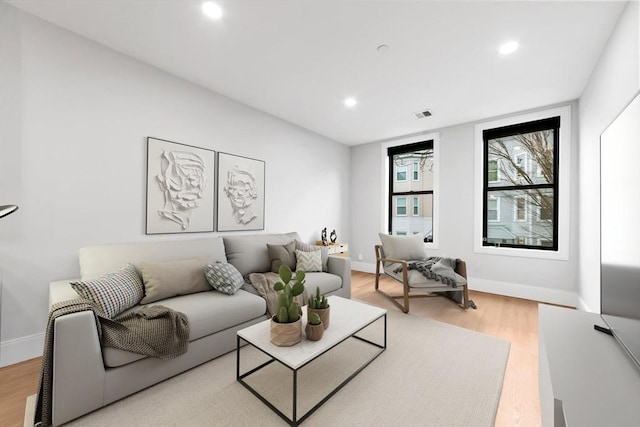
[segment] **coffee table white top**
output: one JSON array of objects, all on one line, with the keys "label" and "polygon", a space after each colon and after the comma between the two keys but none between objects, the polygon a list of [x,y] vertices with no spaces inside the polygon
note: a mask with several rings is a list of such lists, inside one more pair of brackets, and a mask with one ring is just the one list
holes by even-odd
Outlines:
[{"label": "coffee table white top", "polygon": [[303,306],[302,325],[302,342],[290,347],[280,347],[270,343],[270,319],[240,330],[237,333],[241,338],[293,369],[297,369],[327,351],[327,350],[372,322],[386,314],[386,310],[381,308],[337,296],[328,297],[330,308],[330,327],[324,331],[323,337],[318,341],[307,340],[304,331],[307,322],[306,315],[307,309]]}]

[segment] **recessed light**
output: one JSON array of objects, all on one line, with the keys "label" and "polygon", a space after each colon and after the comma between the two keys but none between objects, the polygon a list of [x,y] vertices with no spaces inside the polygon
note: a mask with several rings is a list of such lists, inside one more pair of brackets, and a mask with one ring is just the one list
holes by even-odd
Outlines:
[{"label": "recessed light", "polygon": [[501,45],[499,49],[499,53],[503,55],[507,55],[517,50],[520,44],[516,41],[510,41]]},{"label": "recessed light", "polygon": [[222,8],[217,4],[213,2],[209,1],[202,3],[202,10],[205,15],[211,18],[216,20],[221,18],[223,13]]},{"label": "recessed light", "polygon": [[387,53],[389,50],[389,46],[384,44],[383,44],[377,47],[377,49],[378,53],[383,54]]},{"label": "recessed light", "polygon": [[344,100],[344,104],[345,106],[350,108],[354,107],[357,103],[357,101],[356,99],[352,97],[349,97]]}]

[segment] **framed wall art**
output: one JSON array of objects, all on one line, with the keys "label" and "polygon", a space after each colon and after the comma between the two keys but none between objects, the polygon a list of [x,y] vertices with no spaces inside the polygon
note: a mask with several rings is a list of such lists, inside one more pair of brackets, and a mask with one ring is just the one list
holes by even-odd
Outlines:
[{"label": "framed wall art", "polygon": [[214,232],[215,196],[215,151],[150,137],[147,137],[147,183],[146,234]]},{"label": "framed wall art", "polygon": [[265,162],[263,161],[220,152],[218,156],[217,169],[218,174],[217,209],[217,231],[264,230],[265,192]]}]

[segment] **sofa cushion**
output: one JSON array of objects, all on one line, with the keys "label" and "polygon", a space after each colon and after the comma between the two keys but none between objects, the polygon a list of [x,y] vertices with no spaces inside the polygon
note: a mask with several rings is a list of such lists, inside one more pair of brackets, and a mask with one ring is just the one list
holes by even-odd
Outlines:
[{"label": "sofa cushion", "polygon": [[144,294],[143,284],[136,270],[131,264],[128,264],[118,271],[104,275],[96,279],[84,281],[71,282],[71,287],[82,297],[95,303],[103,312],[107,317],[112,318],[124,311],[138,304],[142,298]]},{"label": "sofa cushion", "polygon": [[210,285],[217,291],[230,295],[234,295],[244,284],[244,279],[233,265],[228,263],[214,263],[204,266],[203,268],[205,276]]},{"label": "sofa cushion", "polygon": [[80,271],[82,280],[92,279],[114,271],[130,262],[138,269],[141,262],[150,262],[154,263],[170,261],[178,259],[185,259],[201,257],[209,257],[212,262],[227,262],[224,245],[222,237],[218,236],[213,238],[185,240],[176,240],[153,242],[92,246],[81,248],[79,252]]},{"label": "sofa cushion", "polygon": [[[266,320],[266,303],[264,299],[239,289],[236,294],[231,296],[213,291],[173,297],[158,302],[150,305],[161,305],[185,314],[189,320],[190,334],[189,340],[194,341],[198,339],[224,330],[263,316]],[[107,347],[103,349],[104,364],[108,367],[116,367],[147,357],[138,354]],[[135,307],[129,310],[135,310]]]},{"label": "sofa cushion", "polygon": [[378,233],[382,244],[385,258],[388,258],[402,260],[419,260],[426,259],[428,255],[424,243],[423,237],[421,234],[417,234],[408,236],[395,236],[382,233]]},{"label": "sofa cushion", "polygon": [[296,250],[304,251],[305,252],[320,251],[321,255],[322,265],[322,271],[327,272],[328,270],[328,260],[329,248],[325,246],[318,248],[317,246],[306,243],[296,240]]},{"label": "sofa cushion", "polygon": [[342,286],[342,280],[340,276],[322,272],[310,272],[306,274],[305,287],[309,295],[315,294],[317,286],[320,288],[320,293],[324,295],[340,290]]},{"label": "sofa cushion", "polygon": [[281,245],[285,245],[293,240],[300,239],[296,232],[284,234],[266,234],[244,235],[234,235],[224,236],[224,246],[226,253],[227,262],[234,265],[245,279],[249,273],[258,272],[262,273],[271,271],[271,261],[266,244]]},{"label": "sofa cushion", "polygon": [[296,260],[297,258],[296,270],[302,270],[306,272],[322,272],[322,265],[321,252],[319,251],[303,252],[305,251],[296,250]]},{"label": "sofa cushion", "polygon": [[291,241],[290,243],[283,245],[266,244],[271,262],[271,272],[279,273],[280,266],[284,264],[288,266],[291,270],[295,270],[296,266],[295,241]]},{"label": "sofa cushion", "polygon": [[140,302],[144,304],[160,300],[178,295],[185,295],[198,292],[209,291],[211,288],[204,274],[203,267],[211,262],[210,258],[206,257],[199,258],[173,261],[161,263],[156,263],[142,262],[140,265],[145,291],[145,296]]}]

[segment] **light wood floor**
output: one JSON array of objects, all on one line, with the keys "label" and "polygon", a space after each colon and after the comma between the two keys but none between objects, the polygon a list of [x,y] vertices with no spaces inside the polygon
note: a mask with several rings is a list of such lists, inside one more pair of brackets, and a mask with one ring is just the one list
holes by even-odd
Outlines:
[{"label": "light wood floor", "polygon": [[[470,291],[470,298],[477,304],[478,309],[461,310],[453,303],[443,298],[425,298],[411,301],[411,313],[509,340],[511,347],[503,388],[495,425],[499,427],[516,427],[520,426],[533,427],[541,425],[537,375],[538,371],[538,311],[536,302],[484,293]],[[27,396],[36,393],[41,360],[37,358],[0,369],[0,427],[23,426],[24,410]],[[374,291],[374,275],[355,271],[352,275],[352,297],[392,310],[400,310],[383,295]],[[381,288],[387,291],[397,289],[397,283],[387,278],[381,278]]]}]

